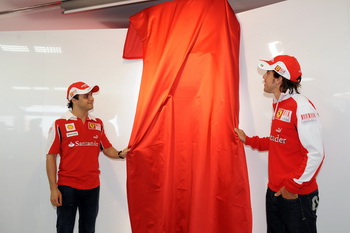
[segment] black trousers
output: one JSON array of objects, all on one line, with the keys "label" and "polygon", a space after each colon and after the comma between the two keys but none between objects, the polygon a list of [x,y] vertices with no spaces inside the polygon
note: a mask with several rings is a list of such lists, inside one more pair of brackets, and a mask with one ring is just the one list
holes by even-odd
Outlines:
[{"label": "black trousers", "polygon": [[291,200],[283,198],[282,195],[275,197],[274,194],[276,193],[269,189],[268,189],[266,193],[266,203],[267,225],[267,233],[317,233],[316,221],[317,217],[316,213],[319,202],[319,197],[318,190],[312,193],[305,195],[301,195],[296,199]]},{"label": "black trousers", "polygon": [[76,215],[77,209],[79,212],[79,233],[95,233],[95,225],[99,207],[99,193],[100,187],[88,190],[81,190],[72,188],[68,186],[59,185],[58,187],[62,195],[62,206],[57,207],[57,224],[56,222],[57,233],[73,233],[75,222]]}]

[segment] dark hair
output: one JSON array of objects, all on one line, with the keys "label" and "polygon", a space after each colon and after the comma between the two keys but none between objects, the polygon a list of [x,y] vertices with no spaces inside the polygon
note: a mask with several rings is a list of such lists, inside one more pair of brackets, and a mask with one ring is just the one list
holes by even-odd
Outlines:
[{"label": "dark hair", "polygon": [[[292,94],[294,90],[297,94],[301,94],[300,93],[298,89],[299,89],[301,85],[300,83],[302,78],[301,76],[297,78],[297,82],[294,82],[287,79],[282,76],[282,83],[280,87],[280,91],[284,93],[288,91],[289,89],[289,94]],[[273,74],[275,78],[278,78],[282,75],[280,75],[275,71],[273,71]]]},{"label": "dark hair", "polygon": [[[67,107],[73,109],[73,104],[71,99],[67,105]],[[79,99],[79,95],[78,94],[74,96],[73,97],[73,98],[78,100]]]}]

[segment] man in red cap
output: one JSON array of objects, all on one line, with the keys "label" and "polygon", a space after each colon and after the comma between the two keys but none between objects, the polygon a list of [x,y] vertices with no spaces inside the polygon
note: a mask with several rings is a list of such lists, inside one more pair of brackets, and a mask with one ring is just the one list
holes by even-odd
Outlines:
[{"label": "man in red cap", "polygon": [[248,137],[243,130],[235,128],[235,131],[243,143],[261,151],[268,151],[268,172],[269,178],[266,196],[267,233],[316,233],[316,212],[319,201],[318,188],[316,177],[324,159],[324,152],[321,126],[319,116],[313,104],[305,97],[301,95],[298,90],[300,86],[302,72],[299,63],[295,57],[284,55],[280,55],[269,61],[265,60],[261,60],[258,65],[260,69],[267,70],[263,76],[264,82],[264,92],[274,94],[273,108],[274,110],[271,127],[270,136],[261,138],[257,136],[252,137]]},{"label": "man in red cap", "polygon": [[[76,82],[69,86],[67,93],[68,107],[70,110],[61,118],[55,121],[50,129],[48,139],[48,148],[46,164],[47,172],[51,193],[50,199],[53,206],[57,206],[57,223],[56,225],[58,233],[73,233],[76,215],[76,211],[79,210],[79,233],[91,233],[95,232],[95,225],[99,204],[99,189],[100,183],[99,176],[100,172],[99,168],[98,157],[101,150],[107,157],[124,159],[129,150],[127,148],[119,152],[114,148],[105,135],[103,122],[98,118],[94,117],[88,113],[93,107],[94,100],[93,93],[98,92],[99,86],[90,86],[83,82]],[[59,153],[60,158],[59,169],[57,174],[56,158]]]}]

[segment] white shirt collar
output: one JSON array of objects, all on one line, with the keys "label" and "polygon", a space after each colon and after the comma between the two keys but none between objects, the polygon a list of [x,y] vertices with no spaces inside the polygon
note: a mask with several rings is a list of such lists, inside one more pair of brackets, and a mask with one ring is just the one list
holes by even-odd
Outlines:
[{"label": "white shirt collar", "polygon": [[279,97],[279,99],[276,99],[274,96],[274,101],[272,102],[276,103],[281,101],[284,100],[288,99],[290,97],[295,94],[293,90],[293,93],[291,94],[290,95],[289,91],[288,89],[285,93],[281,93]]},{"label": "white shirt collar", "polygon": [[[67,120],[75,120],[79,119],[70,111],[68,111],[63,115],[62,119],[63,118]],[[90,119],[96,121],[96,118],[92,115],[89,113],[88,115],[88,119]]]}]

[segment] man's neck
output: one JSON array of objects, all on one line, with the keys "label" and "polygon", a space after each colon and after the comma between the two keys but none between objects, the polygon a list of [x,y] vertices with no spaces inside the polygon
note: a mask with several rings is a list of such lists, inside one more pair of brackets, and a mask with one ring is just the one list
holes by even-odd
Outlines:
[{"label": "man's neck", "polygon": [[280,92],[278,93],[274,93],[274,95],[277,101],[278,100],[279,100],[281,93]]},{"label": "man's neck", "polygon": [[88,111],[84,111],[79,109],[74,109],[73,107],[72,113],[73,115],[80,119],[81,119],[84,123],[88,115]]}]

